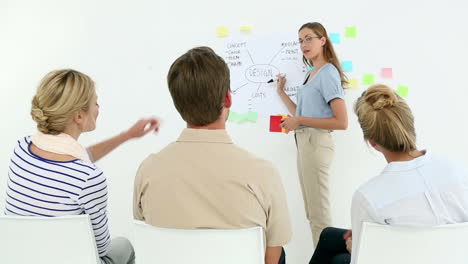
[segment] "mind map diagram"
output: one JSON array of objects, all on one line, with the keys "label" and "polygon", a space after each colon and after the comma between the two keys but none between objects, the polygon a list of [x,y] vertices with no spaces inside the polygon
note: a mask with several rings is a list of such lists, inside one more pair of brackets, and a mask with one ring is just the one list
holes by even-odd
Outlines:
[{"label": "mind map diagram", "polygon": [[233,104],[230,110],[237,113],[256,112],[260,116],[265,116],[281,114],[290,114],[279,97],[277,91],[276,75],[281,73],[285,75],[287,80],[285,90],[288,95],[295,103],[297,90],[303,81],[306,72],[306,68],[303,63],[299,43],[295,34],[287,35],[280,35],[264,35],[252,37],[233,37],[226,39],[224,49],[224,58],[230,70],[231,84],[231,92],[233,100]]}]

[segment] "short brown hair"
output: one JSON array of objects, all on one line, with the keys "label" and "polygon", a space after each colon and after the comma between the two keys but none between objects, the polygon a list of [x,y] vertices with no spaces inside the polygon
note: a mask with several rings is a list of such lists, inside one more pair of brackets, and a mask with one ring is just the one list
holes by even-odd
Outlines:
[{"label": "short brown hair", "polygon": [[226,95],[230,90],[230,78],[229,69],[223,59],[219,56],[209,47],[197,47],[188,51],[177,59],[171,66],[167,77],[168,85],[174,104],[183,119],[189,124],[199,126],[209,125],[219,119],[223,106],[224,99]]},{"label": "short brown hair", "polygon": [[379,145],[392,152],[408,152],[416,149],[416,137],[414,123],[414,118],[410,108],[403,98],[397,95],[397,93],[386,85],[379,84],[369,87],[355,103],[354,109],[363,132],[365,139],[373,141]]},{"label": "short brown hair", "polygon": [[43,133],[48,134],[58,134],[64,131],[66,127],[72,120],[75,114],[81,110],[88,111],[92,99],[95,93],[95,86],[93,80],[85,74],[72,69],[62,69],[50,72],[42,79],[35,95],[32,100],[31,113],[31,117],[37,124],[37,129]]}]

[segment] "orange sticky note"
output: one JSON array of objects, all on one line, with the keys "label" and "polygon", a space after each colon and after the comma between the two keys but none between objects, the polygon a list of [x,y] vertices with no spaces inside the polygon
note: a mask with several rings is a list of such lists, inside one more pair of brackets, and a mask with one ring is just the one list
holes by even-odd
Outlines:
[{"label": "orange sticky note", "polygon": [[[281,132],[288,134],[289,132],[290,131],[282,127],[281,128]],[[282,119],[286,119],[290,117],[290,115],[281,115]]]}]

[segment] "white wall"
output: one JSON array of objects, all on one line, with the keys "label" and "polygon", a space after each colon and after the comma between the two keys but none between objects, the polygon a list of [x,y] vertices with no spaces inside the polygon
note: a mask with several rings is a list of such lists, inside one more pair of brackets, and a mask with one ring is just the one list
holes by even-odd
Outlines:
[{"label": "white wall", "polygon": [[[82,143],[91,144],[122,131],[140,117],[154,115],[161,117],[164,122],[159,135],[126,144],[98,163],[109,178],[110,199],[109,204],[111,233],[130,236],[131,204],[134,174],[139,164],[149,153],[158,151],[167,144],[177,138],[184,124],[173,107],[165,80],[169,65],[186,50],[198,45],[208,45],[221,52],[223,41],[215,36],[216,26],[227,26],[233,30],[244,24],[251,25],[254,33],[296,32],[299,26],[308,21],[320,21],[332,32],[342,32],[345,26],[357,26],[359,36],[354,40],[347,40],[335,47],[341,60],[352,60],[355,64],[355,72],[350,76],[359,78],[362,73],[379,73],[380,67],[393,67],[395,79],[387,83],[393,85],[402,84],[410,86],[409,102],[415,114],[419,145],[436,153],[449,155],[468,165],[468,156],[463,154],[468,147],[465,102],[468,95],[465,73],[468,60],[466,28],[468,24],[462,2],[453,0],[443,1],[290,1],[286,2],[258,1],[217,1],[213,0],[185,1],[21,1],[0,0],[0,96],[1,130],[0,169],[4,176],[0,182],[0,207],[3,203],[9,157],[17,139],[34,131],[35,127],[29,116],[30,102],[40,78],[50,70],[65,67],[75,68],[90,75],[97,83],[101,112],[97,130],[81,138]],[[310,234],[305,215],[297,176],[293,135],[271,134],[267,132],[268,120],[262,119],[254,124],[229,124],[228,128],[235,142],[256,154],[274,162],[279,168],[287,194],[294,234],[293,240],[287,247],[288,263],[305,263],[312,253]],[[355,117],[352,112],[352,104],[365,87],[361,86],[358,90],[349,90],[346,97],[350,119],[349,131],[335,132],[336,156],[332,171],[332,200],[334,225],[349,228],[349,211],[351,194],[362,182],[378,173],[385,164],[382,158],[365,145]]]}]

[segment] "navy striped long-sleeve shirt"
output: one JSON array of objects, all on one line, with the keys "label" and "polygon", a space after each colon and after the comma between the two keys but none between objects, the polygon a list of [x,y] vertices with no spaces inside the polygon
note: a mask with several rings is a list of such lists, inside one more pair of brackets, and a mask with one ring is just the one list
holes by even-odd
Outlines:
[{"label": "navy striped long-sleeve shirt", "polygon": [[106,178],[102,171],[93,164],[79,159],[65,162],[47,160],[36,155],[30,151],[31,138],[27,136],[19,140],[10,160],[7,184],[7,193],[5,207],[5,214],[10,215],[35,216],[45,216],[49,217],[71,215],[88,214],[90,217],[96,241],[99,256],[105,256],[110,245],[110,235],[107,223],[107,187]]}]

